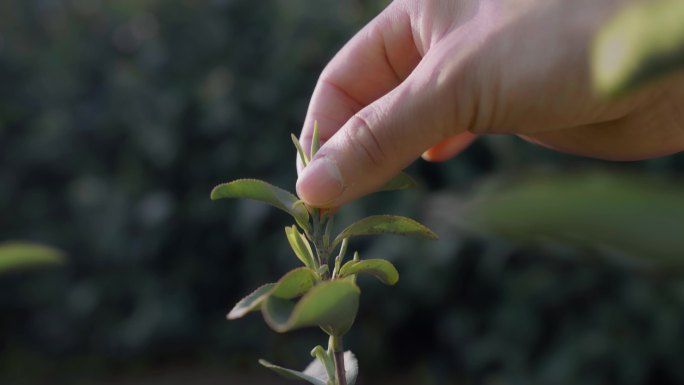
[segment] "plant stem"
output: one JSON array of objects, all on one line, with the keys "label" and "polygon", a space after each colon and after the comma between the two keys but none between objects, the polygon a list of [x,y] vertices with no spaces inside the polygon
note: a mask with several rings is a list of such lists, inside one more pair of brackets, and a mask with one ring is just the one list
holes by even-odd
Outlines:
[{"label": "plant stem", "polygon": [[344,358],[344,354],[342,342],[342,337],[335,337],[331,337],[332,347],[335,365],[336,373],[336,380],[337,385],[347,385],[346,376],[346,372]]}]

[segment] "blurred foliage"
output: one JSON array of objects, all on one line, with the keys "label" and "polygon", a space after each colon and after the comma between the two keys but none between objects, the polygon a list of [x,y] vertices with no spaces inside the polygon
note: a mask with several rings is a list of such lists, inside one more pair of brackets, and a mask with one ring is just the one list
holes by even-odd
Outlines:
[{"label": "blurred foliage", "polygon": [[684,6],[684,2],[677,0],[658,0],[656,1],[635,3],[625,7],[602,27],[594,42],[592,69],[596,88],[601,92],[612,96],[624,94],[645,83],[684,68]]},{"label": "blurred foliage", "polygon": [[[295,266],[282,233],[290,218],[266,206],[247,201],[228,204],[209,201],[208,191],[220,181],[253,176],[293,190],[295,171],[290,132],[298,132],[317,75],[336,50],[383,5],[378,1],[232,0],[8,0],[0,2],[0,229],[3,238],[22,239],[53,245],[69,254],[69,264],[60,268],[8,275],[0,279],[0,384],[73,383],[81,376],[107,376],[170,364],[198,362],[237,369],[256,368],[256,355],[268,351],[273,361],[302,368],[310,359],[287,354],[320,343],[319,333],[302,331],[291,336],[272,333],[260,322],[227,323],[224,316],[241,295]],[[357,328],[347,340],[361,361],[359,384],[384,383],[367,379],[397,370],[421,384],[647,384],[684,383],[684,288],[677,276],[630,268],[599,258],[574,258],[591,252],[558,243],[542,248],[521,248],[498,238],[482,241],[444,226],[437,243],[387,238],[352,241],[365,258],[390,258],[401,274],[399,285],[390,290],[379,285],[365,285]],[[470,185],[487,175],[497,178],[517,175],[540,163],[552,174],[603,164],[553,153],[512,138],[497,137],[479,141],[457,159],[445,165],[415,164],[409,172],[418,177],[422,190],[373,195],[338,212],[339,229],[368,214],[389,213],[421,217],[414,209],[436,191]],[[615,165],[616,170],[648,173],[669,181],[684,171],[684,157],[680,155],[651,161]],[[633,221],[646,232],[654,230],[647,220]]]},{"label": "blurred foliage", "polygon": [[0,274],[18,270],[62,263],[64,260],[62,254],[58,251],[50,247],[35,244],[20,242],[6,242],[0,244]]}]

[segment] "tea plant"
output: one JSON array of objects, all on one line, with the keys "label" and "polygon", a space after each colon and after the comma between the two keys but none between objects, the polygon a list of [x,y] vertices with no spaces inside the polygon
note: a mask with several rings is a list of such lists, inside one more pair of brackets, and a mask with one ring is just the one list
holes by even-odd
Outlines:
[{"label": "tea plant", "polygon": [[[274,206],[290,214],[294,219],[296,224],[285,228],[285,233],[294,254],[304,266],[288,272],[276,282],[263,285],[237,303],[227,316],[231,320],[238,319],[254,311],[261,311],[265,321],[274,330],[281,333],[305,327],[318,326],[329,336],[327,349],[319,345],[312,349],[313,362],[302,372],[281,367],[260,359],[260,364],[287,378],[303,380],[315,385],[353,385],[356,381],[359,366],[353,353],[343,351],[343,338],[353,324],[358,311],[360,290],[356,283],[356,274],[371,274],[387,285],[395,285],[399,278],[398,270],[388,261],[381,259],[361,259],[358,252],[348,253],[349,238],[358,236],[388,233],[392,234],[418,236],[436,240],[436,234],[425,226],[407,217],[388,215],[379,215],[367,217],[347,227],[333,237],[334,217],[336,210],[310,207],[293,194],[263,181],[251,179],[241,179],[216,186],[211,193],[211,199],[234,198],[245,198],[257,200]],[[317,123],[315,124],[312,147],[308,157],[294,134],[292,138],[305,168],[320,146]],[[386,184],[380,191],[410,188],[416,185],[411,178],[402,173]],[[348,254],[354,255],[345,262]]]}]

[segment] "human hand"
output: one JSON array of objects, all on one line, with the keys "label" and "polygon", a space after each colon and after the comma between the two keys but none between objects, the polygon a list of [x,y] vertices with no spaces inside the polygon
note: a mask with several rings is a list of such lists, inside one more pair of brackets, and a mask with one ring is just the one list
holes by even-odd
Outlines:
[{"label": "human hand", "polygon": [[419,156],[432,161],[447,160],[462,151],[479,134],[516,134],[528,140],[560,151],[610,160],[633,160],[665,155],[684,150],[684,77],[680,76],[652,85],[617,102],[603,100],[593,94],[588,66],[588,51],[595,32],[604,20],[629,0],[440,0],[397,0],[359,32],[331,61],[320,76],[311,101],[300,140],[305,148],[310,147],[314,119],[318,121],[323,145],[309,166],[301,171],[297,186],[299,197],[312,206],[338,206],[375,190]]}]

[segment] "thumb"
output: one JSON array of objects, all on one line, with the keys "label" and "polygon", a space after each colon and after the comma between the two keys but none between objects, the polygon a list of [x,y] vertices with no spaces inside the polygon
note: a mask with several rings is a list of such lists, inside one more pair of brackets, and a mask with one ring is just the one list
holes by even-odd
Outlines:
[{"label": "thumb", "polygon": [[[455,122],[454,101],[453,95],[445,95],[438,82],[434,82],[432,76],[421,77],[418,69],[395,89],[358,112],[327,140],[310,163],[300,174],[297,184],[297,192],[302,200],[315,207],[327,207],[338,206],[375,191],[431,147],[446,138],[460,132],[456,127],[469,127]],[[453,85],[449,85],[448,89],[454,89]]]}]

